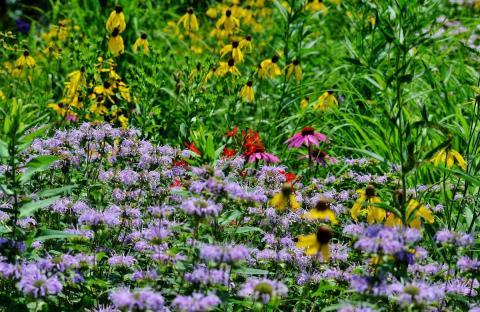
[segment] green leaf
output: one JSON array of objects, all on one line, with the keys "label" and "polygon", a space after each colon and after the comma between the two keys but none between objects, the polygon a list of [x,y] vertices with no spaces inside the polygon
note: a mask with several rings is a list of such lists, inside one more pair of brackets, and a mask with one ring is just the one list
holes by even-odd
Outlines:
[{"label": "green leaf", "polygon": [[59,157],[58,156],[46,155],[42,155],[44,156],[39,156],[29,161],[26,166],[27,170],[22,174],[20,179],[20,183],[23,184],[29,181],[33,174],[43,171],[49,167],[53,162],[59,159]]},{"label": "green leaf", "polygon": [[44,208],[52,204],[60,198],[60,196],[54,196],[56,197],[51,197],[46,199],[30,202],[24,205],[20,208],[20,217],[25,217],[33,215],[37,210]]},{"label": "green leaf", "polygon": [[241,234],[246,233],[257,232],[264,233],[264,230],[260,228],[256,227],[248,226],[242,226],[244,227],[232,228],[233,227],[227,228],[226,227],[225,232],[233,232],[236,234]]},{"label": "green leaf", "polygon": [[0,158],[5,158],[9,157],[8,147],[7,143],[0,139]]},{"label": "green leaf", "polygon": [[69,185],[61,187],[47,190],[45,190],[37,194],[42,198],[46,197],[49,197],[58,195],[66,193],[70,193],[71,190],[77,186],[78,185]]},{"label": "green leaf", "polygon": [[41,231],[39,236],[38,236],[34,239],[38,241],[43,241],[51,239],[65,239],[80,236],[77,234],[65,233],[64,231],[47,229],[49,230],[47,230]]}]

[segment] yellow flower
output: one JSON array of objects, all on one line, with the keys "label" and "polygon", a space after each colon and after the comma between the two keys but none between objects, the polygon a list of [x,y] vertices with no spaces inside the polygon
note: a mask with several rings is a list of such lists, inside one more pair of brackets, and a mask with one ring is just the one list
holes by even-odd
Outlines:
[{"label": "yellow flower", "polygon": [[335,106],[338,106],[338,101],[334,94],[333,95],[333,91],[326,91],[319,97],[317,102],[314,106],[314,109],[320,110],[322,111],[331,108]]},{"label": "yellow flower", "polygon": [[218,76],[217,70],[216,67],[213,67],[207,74],[204,79],[204,82],[207,83],[212,77],[217,76]]},{"label": "yellow flower", "polygon": [[434,165],[439,166],[443,166],[449,168],[453,167],[455,163],[464,170],[468,169],[467,168],[467,163],[459,152],[450,148],[446,148],[439,150],[430,160]]},{"label": "yellow flower", "polygon": [[115,28],[110,37],[108,41],[108,45],[109,49],[115,57],[116,56],[117,56],[124,53],[124,45],[122,37],[119,35],[119,31],[118,28]]},{"label": "yellow flower", "polygon": [[25,50],[21,56],[16,60],[15,65],[18,68],[28,67],[31,68],[35,67],[36,63],[35,61],[30,55],[29,51]]},{"label": "yellow flower", "polygon": [[[423,205],[416,200],[415,199],[411,199],[408,204],[406,211],[406,220],[410,220],[412,218],[408,225],[411,227],[419,229],[421,226],[421,220],[423,219],[432,224],[434,221],[434,217],[431,211]],[[394,226],[402,226],[402,221],[399,217],[392,213],[386,219],[385,225],[393,227]],[[411,217],[413,213],[413,218]]]},{"label": "yellow flower", "polygon": [[123,114],[118,117],[118,121],[120,122],[121,127],[125,129],[126,128],[128,127],[128,119],[129,118],[125,117]]},{"label": "yellow flower", "polygon": [[122,7],[117,5],[114,10],[115,11],[112,11],[106,23],[106,28],[109,33],[112,33],[117,28],[119,33],[123,32],[126,28],[125,18]]},{"label": "yellow flower", "polygon": [[268,76],[272,79],[276,77],[277,76],[281,75],[281,71],[277,63],[279,59],[280,58],[276,55],[269,59],[265,60],[261,62],[258,73],[260,78],[262,79]]},{"label": "yellow flower", "polygon": [[108,110],[104,105],[95,103],[90,106],[90,112],[97,115],[106,115],[108,112]]},{"label": "yellow flower", "polygon": [[199,30],[199,26],[197,18],[194,12],[193,8],[187,8],[187,13],[183,15],[177,23],[177,25],[183,24],[183,27],[185,31],[185,33],[195,32]]},{"label": "yellow flower", "polygon": [[3,91],[0,90],[0,100],[5,100],[6,98],[5,93],[4,95]]},{"label": "yellow flower", "polygon": [[232,44],[229,44],[225,46],[221,49],[220,53],[222,57],[228,53],[232,52],[232,57],[235,62],[237,63],[241,63],[245,60],[244,59],[243,55],[239,47],[239,42],[237,41],[233,41]]},{"label": "yellow flower", "polygon": [[145,54],[149,54],[149,44],[147,38],[147,34],[143,32],[139,38],[137,39],[132,47],[133,52],[136,53],[138,52],[138,48],[141,47],[142,47]]},{"label": "yellow flower", "polygon": [[292,63],[287,66],[286,71],[287,71],[286,75],[286,79],[289,80],[292,74],[294,74],[297,81],[300,81],[302,77],[302,69],[298,60],[294,60]]},{"label": "yellow flower", "polygon": [[239,46],[240,49],[245,49],[249,51],[250,53],[252,50],[252,37],[249,35],[248,35],[240,41]]},{"label": "yellow flower", "polygon": [[[368,185],[365,191],[359,189],[357,192],[359,195],[356,201],[351,210],[351,215],[354,220],[357,221],[358,217],[362,212],[366,213],[367,217],[367,222],[371,224],[375,222],[381,222],[385,219],[386,215],[386,211],[383,209],[370,204],[376,204],[381,202],[380,198],[375,195],[375,189],[373,185]],[[362,210],[362,208],[366,202],[367,208]]]},{"label": "yellow flower", "polygon": [[311,256],[316,255],[321,252],[323,262],[329,262],[329,248],[328,244],[333,236],[333,232],[329,226],[325,225],[321,225],[318,229],[316,233],[307,235],[301,235],[297,237],[297,241],[296,245],[297,247],[305,250],[305,254]]},{"label": "yellow flower", "polygon": [[338,222],[333,211],[330,208],[330,203],[327,199],[323,198],[321,198],[317,203],[315,207],[303,215],[304,218],[311,220],[319,219],[324,220],[328,220],[333,224],[337,224]]},{"label": "yellow flower", "polygon": [[300,105],[301,108],[303,109],[307,107],[308,107],[310,99],[311,98],[307,96],[306,98],[305,96],[305,98],[301,100]]},{"label": "yellow flower", "polygon": [[85,87],[86,85],[85,68],[83,67],[79,70],[77,70],[70,73],[67,77],[68,81],[66,82],[65,83],[65,95],[70,98],[76,96],[78,91]]},{"label": "yellow flower", "polygon": [[121,97],[127,101],[128,102],[132,101],[131,100],[129,89],[127,85],[123,82],[119,82],[117,87],[119,92],[120,92]]},{"label": "yellow flower", "polygon": [[209,7],[205,14],[210,18],[213,19],[217,18],[217,10],[213,7]]},{"label": "yellow flower", "polygon": [[255,99],[253,87],[253,83],[252,81],[248,81],[242,88],[240,92],[240,96],[247,102],[250,103],[254,102]]},{"label": "yellow flower", "polygon": [[227,62],[219,62],[219,66],[217,70],[217,74],[219,77],[223,77],[224,76],[228,73],[230,73],[235,76],[240,75],[240,73],[238,69],[237,69],[235,65],[235,61],[232,59],[231,59]]},{"label": "yellow flower", "polygon": [[376,23],[376,19],[375,16],[368,16],[367,20],[368,22],[368,24],[369,22],[371,26],[374,27]]},{"label": "yellow flower", "polygon": [[307,9],[308,10],[312,12],[320,12],[325,13],[327,12],[327,8],[325,4],[324,5],[323,0],[314,0],[309,3],[308,3],[306,7]]},{"label": "yellow flower", "polygon": [[114,101],[112,97],[114,94],[112,85],[108,82],[104,82],[103,85],[99,85],[94,87],[93,92],[90,97],[90,99],[94,99],[97,98],[97,94],[99,96],[100,100],[104,100],[106,96],[111,102],[115,102]]},{"label": "yellow flower", "polygon": [[295,211],[299,209],[300,209],[300,205],[296,199],[293,193],[293,190],[290,184],[286,183],[282,186],[282,190],[274,195],[270,201],[270,205],[278,210],[282,211],[286,209],[288,207]]},{"label": "yellow flower", "polygon": [[46,106],[54,110],[58,115],[64,117],[66,113],[68,111],[64,108],[62,103],[51,103]]},{"label": "yellow flower", "polygon": [[219,30],[222,25],[223,25],[224,30],[228,33],[232,33],[234,30],[240,26],[240,24],[239,20],[232,15],[232,13],[231,9],[227,9],[224,15],[217,21],[216,26]]}]

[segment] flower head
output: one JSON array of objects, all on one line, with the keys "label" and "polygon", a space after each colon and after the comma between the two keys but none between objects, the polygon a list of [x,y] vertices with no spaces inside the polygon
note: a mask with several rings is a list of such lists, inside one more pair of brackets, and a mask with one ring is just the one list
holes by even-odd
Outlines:
[{"label": "flower head", "polygon": [[299,148],[304,144],[308,147],[312,145],[318,146],[320,142],[328,142],[327,136],[321,133],[317,132],[311,127],[304,127],[300,132],[295,134],[289,139],[285,142],[289,148],[294,148],[292,147]]},{"label": "flower head", "polygon": [[121,6],[117,5],[113,11],[111,13],[106,23],[106,26],[107,32],[111,33],[115,30],[113,29],[118,29],[119,33],[123,32],[126,28],[125,17],[123,12],[123,8]]},{"label": "flower head", "polygon": [[313,219],[329,220],[332,224],[334,224],[338,223],[334,213],[330,208],[330,201],[324,198],[322,198],[316,203],[315,207],[303,215],[304,218],[312,220]]},{"label": "flower head", "polygon": [[[357,192],[359,195],[356,201],[351,210],[351,214],[352,218],[356,221],[361,213],[365,213],[367,216],[367,223],[381,222],[385,219],[386,215],[386,211],[383,209],[375,206],[374,204],[381,203],[381,199],[376,195],[375,188],[373,185],[368,185],[365,191],[359,189]],[[366,209],[362,208],[365,204],[367,205]]]},{"label": "flower head", "polygon": [[283,297],[287,295],[288,291],[287,287],[281,282],[270,280],[265,278],[261,279],[251,277],[242,285],[239,291],[239,296],[246,298],[250,298],[256,300],[261,300],[262,304],[267,304],[271,299],[278,297]]},{"label": "flower head", "polygon": [[305,250],[306,255],[316,255],[319,253],[321,253],[323,261],[326,262],[329,260],[329,247],[328,245],[333,236],[333,232],[329,226],[325,225],[321,225],[318,229],[316,233],[307,235],[301,235],[297,237],[297,241],[296,246],[300,248]]},{"label": "flower head", "polygon": [[270,201],[270,205],[278,210],[283,211],[287,207],[293,209],[291,210],[296,210],[300,209],[300,205],[296,199],[294,194],[294,190],[291,184],[289,183],[285,183],[282,187],[281,191],[275,194]]}]

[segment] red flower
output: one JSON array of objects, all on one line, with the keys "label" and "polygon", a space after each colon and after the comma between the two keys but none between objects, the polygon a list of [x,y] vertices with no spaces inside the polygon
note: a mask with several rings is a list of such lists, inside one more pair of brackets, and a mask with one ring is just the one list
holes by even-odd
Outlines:
[{"label": "red flower", "polygon": [[232,157],[236,155],[236,150],[232,149],[224,148],[223,152],[224,156],[228,157]]},{"label": "red flower", "polygon": [[200,152],[193,142],[191,143],[186,142],[184,143],[187,148],[196,154],[200,156],[201,156],[201,153]]},{"label": "red flower", "polygon": [[233,129],[233,130],[227,132],[226,136],[228,137],[232,137],[238,132],[238,128],[236,125]]},{"label": "red flower", "polygon": [[182,160],[178,161],[180,160],[174,160],[172,161],[174,166],[183,167],[187,167],[188,165],[188,163],[186,161]]},{"label": "red flower", "polygon": [[179,187],[183,186],[182,185],[181,180],[178,178],[174,178],[172,184],[171,183],[170,188]]}]

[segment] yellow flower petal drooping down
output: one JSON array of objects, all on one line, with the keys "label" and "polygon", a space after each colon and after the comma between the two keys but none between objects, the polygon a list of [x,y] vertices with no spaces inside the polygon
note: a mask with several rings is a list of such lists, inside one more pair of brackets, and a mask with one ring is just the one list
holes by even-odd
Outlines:
[{"label": "yellow flower petal drooping down", "polygon": [[147,37],[147,34],[143,32],[139,38],[137,39],[132,47],[133,52],[136,53],[138,52],[138,48],[141,47],[143,48],[143,52],[146,54],[149,54],[149,45]]},{"label": "yellow flower petal drooping down", "polygon": [[303,109],[307,108],[309,104],[310,98],[311,97],[306,96],[308,97],[306,97],[300,101],[300,107]]},{"label": "yellow flower petal drooping down", "polygon": [[119,33],[123,32],[126,28],[125,18],[122,7],[117,5],[114,10],[115,11],[112,11],[106,23],[106,28],[108,33],[113,33],[113,31],[117,28]]},{"label": "yellow flower petal drooping down", "polygon": [[240,41],[239,45],[239,49],[244,49],[251,53],[252,49],[252,37],[249,35],[248,35]]},{"label": "yellow flower petal drooping down", "polygon": [[[406,218],[409,227],[420,229],[422,223],[422,219],[426,221],[431,224],[434,222],[434,216],[430,210],[415,199],[411,199],[408,204],[406,210]],[[390,227],[397,226],[402,226],[403,224],[402,220],[399,217],[392,213],[386,219],[385,225]]]},{"label": "yellow flower petal drooping down", "polygon": [[338,222],[335,216],[335,214],[330,208],[330,203],[327,199],[323,198],[321,198],[317,203],[315,207],[303,215],[304,218],[312,220],[317,220],[315,219],[324,220],[328,220],[333,224],[337,224]]},{"label": "yellow flower petal drooping down", "polygon": [[16,60],[15,65],[16,67],[20,68],[24,68],[26,67],[31,68],[35,67],[36,63],[34,59],[30,56],[30,54],[28,50],[25,50],[21,56]]},{"label": "yellow flower petal drooping down", "polygon": [[258,70],[258,74],[261,79],[263,79],[266,77],[273,79],[277,76],[281,76],[281,71],[277,63],[278,63],[279,57],[276,55],[269,59],[262,61],[260,65]]},{"label": "yellow flower petal drooping down", "polygon": [[292,63],[287,66],[286,71],[286,78],[288,81],[293,73],[294,75],[296,80],[299,81],[302,79],[302,69],[298,60],[294,60]]},{"label": "yellow flower petal drooping down", "polygon": [[238,41],[233,41],[232,43],[225,46],[221,49],[220,53],[222,57],[231,52],[231,55],[233,59],[236,63],[243,63],[244,59],[243,55],[240,49]]},{"label": "yellow flower petal drooping down", "polygon": [[223,77],[227,74],[230,73],[235,76],[241,75],[239,71],[235,65],[235,61],[232,59],[231,59],[227,62],[219,62],[219,66],[216,72],[219,77]]},{"label": "yellow flower petal drooping down", "polygon": [[335,106],[338,106],[338,101],[337,99],[333,93],[333,91],[326,91],[319,97],[317,102],[314,104],[313,108],[317,110],[323,111],[331,108]]},{"label": "yellow flower petal drooping down", "polygon": [[192,32],[197,32],[199,29],[199,24],[196,16],[194,12],[193,8],[187,8],[187,13],[182,16],[179,20],[177,24],[178,25],[182,24],[185,32],[186,34],[190,34]]},{"label": "yellow flower petal drooping down", "polygon": [[75,97],[80,90],[85,87],[86,87],[86,81],[85,68],[83,67],[79,70],[77,70],[70,73],[67,77],[67,82],[65,82],[65,97],[70,98],[71,98]]},{"label": "yellow flower petal drooping down", "polygon": [[212,19],[216,19],[217,17],[217,10],[213,7],[209,7],[206,12],[205,15],[206,15],[210,18]]},{"label": "yellow flower petal drooping down", "polygon": [[119,55],[124,53],[124,47],[123,38],[120,36],[118,28],[115,28],[112,33],[108,40],[108,46],[111,53],[115,56],[119,56]]},{"label": "yellow flower petal drooping down", "polygon": [[223,25],[223,29],[229,34],[233,33],[240,25],[240,23],[238,19],[232,15],[232,11],[231,9],[227,9],[222,17],[217,21],[216,26],[219,30]]},{"label": "yellow flower petal drooping down", "polygon": [[313,0],[306,5],[306,9],[312,12],[316,12],[327,13],[328,8],[327,7],[323,2],[323,0]]},{"label": "yellow flower petal drooping down", "polygon": [[453,167],[454,164],[456,164],[465,171],[467,168],[467,163],[459,152],[450,148],[444,148],[439,151],[432,157],[430,161],[435,165],[437,166],[441,166],[449,168]]},{"label": "yellow flower petal drooping down", "polygon": [[253,83],[252,81],[248,81],[242,88],[240,92],[240,96],[244,99],[245,102],[252,103],[256,100],[255,99],[253,87]]},{"label": "yellow flower petal drooping down", "polygon": [[[357,199],[351,210],[351,215],[354,220],[357,221],[358,217],[361,213],[365,213],[367,216],[367,221],[370,225],[375,222],[380,223],[385,219],[386,215],[386,211],[383,209],[372,204],[382,203],[381,202],[380,198],[375,195],[375,189],[373,185],[368,185],[364,192],[362,189],[357,191],[358,195]],[[366,209],[362,207],[366,205]]]},{"label": "yellow flower petal drooping down", "polygon": [[300,209],[300,205],[296,199],[293,190],[292,186],[288,183],[285,183],[282,188],[282,190],[274,195],[270,201],[270,205],[278,210],[282,211],[286,209],[286,208],[290,208],[295,211],[299,209]]},{"label": "yellow flower petal drooping down", "polygon": [[321,225],[318,229],[316,233],[307,235],[301,235],[297,237],[297,241],[296,245],[297,247],[305,250],[305,254],[310,256],[315,255],[321,253],[323,262],[329,262],[329,248],[328,244],[333,236],[333,232],[329,226],[325,225]]}]

